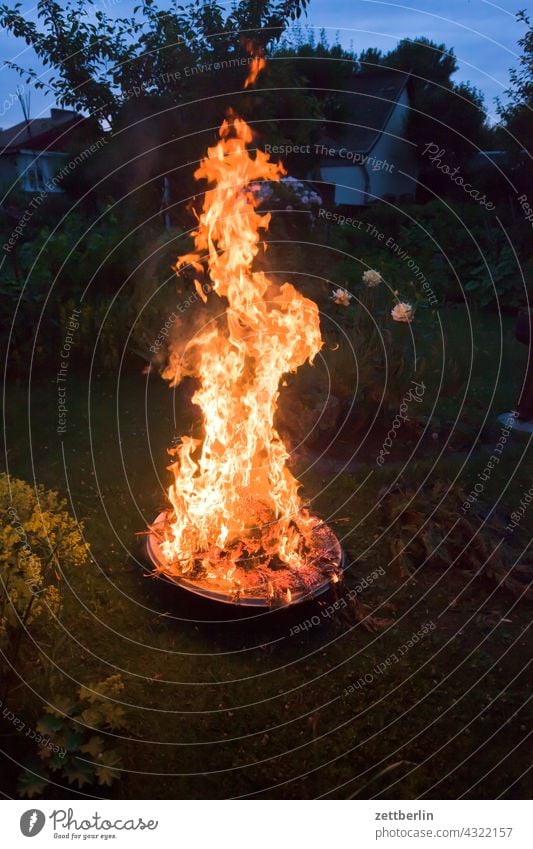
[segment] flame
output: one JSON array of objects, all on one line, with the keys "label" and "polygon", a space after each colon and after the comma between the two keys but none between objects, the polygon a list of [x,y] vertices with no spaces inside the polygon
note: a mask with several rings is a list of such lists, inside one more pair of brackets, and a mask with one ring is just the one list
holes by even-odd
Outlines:
[{"label": "flame", "polygon": [[259,74],[266,66],[266,61],[264,57],[260,56],[254,56],[250,65],[250,70],[248,75],[244,83],[244,88],[247,88],[251,85],[255,83]]},{"label": "flame", "polygon": [[241,43],[246,51],[252,58],[248,75],[242,87],[247,88],[255,83],[260,73],[266,66],[266,61],[264,57],[264,47],[258,44],[252,39],[241,37]]},{"label": "flame", "polygon": [[[211,319],[182,351],[172,350],[163,376],[175,387],[187,375],[199,380],[192,401],[201,408],[204,437],[183,436],[178,447],[168,450],[176,459],[169,467],[175,479],[168,492],[172,507],[162,548],[168,572],[181,576],[201,566],[206,578],[233,582],[236,564],[246,560],[269,563],[275,557],[293,571],[302,567],[302,540],[316,521],[304,507],[298,492],[300,484],[286,466],[289,455],[275,427],[274,420],[282,377],[316,356],[322,346],[318,307],[287,282],[277,287],[263,272],[251,270],[261,245],[260,232],[269,229],[270,215],[257,212],[257,181],[279,181],[285,170],[258,149],[253,157],[247,147],[253,139],[250,127],[236,116],[222,123],[219,143],[209,149],[194,176],[209,183],[194,239],[195,251],[179,258],[174,269],[192,268],[200,275],[207,270],[212,288],[225,308],[222,319]],[[271,580],[265,581],[267,596],[275,594]],[[282,590],[290,602],[291,589]],[[204,291],[196,279],[196,291]]]}]

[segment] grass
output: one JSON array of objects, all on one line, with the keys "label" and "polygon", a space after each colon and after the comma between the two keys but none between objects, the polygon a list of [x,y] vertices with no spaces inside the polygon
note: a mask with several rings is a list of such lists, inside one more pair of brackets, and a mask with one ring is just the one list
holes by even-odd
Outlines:
[{"label": "grass", "polygon": [[[136,372],[112,377],[71,370],[68,376],[67,434],[57,435],[55,374],[44,374],[31,381],[31,394],[23,384],[9,386],[6,438],[9,473],[68,493],[75,516],[84,520],[94,562],[86,571],[68,574],[55,669],[28,662],[26,680],[11,695],[27,725],[34,725],[51,693],[72,694],[76,688],[120,671],[130,729],[119,740],[124,770],[112,788],[84,787],[80,794],[129,798],[327,797],[456,798],[526,797],[530,795],[527,690],[529,607],[491,584],[456,569],[417,564],[413,574],[405,574],[390,554],[390,536],[382,510],[375,506],[380,494],[400,473],[412,484],[457,479],[468,489],[498,436],[495,414],[514,407],[524,352],[512,337],[512,323],[490,314],[478,314],[475,338],[484,346],[469,348],[466,316],[456,307],[440,312],[451,348],[463,366],[461,391],[439,401],[425,438],[417,449],[421,429],[406,428],[394,454],[381,470],[375,466],[375,451],[389,425],[381,422],[344,472],[342,460],[354,451],[348,432],[332,450],[332,465],[326,474],[320,466],[302,473],[306,492],[321,515],[348,520],[336,526],[351,560],[346,579],[347,589],[382,565],[384,572],[359,597],[366,607],[323,616],[327,600],[263,616],[248,616],[198,600],[145,574],[139,534],[164,504],[166,449],[174,436],[189,430],[191,407],[154,376],[146,381]],[[525,439],[513,436],[482,497],[491,505],[502,495],[498,508],[502,515],[512,512],[531,477],[523,458]],[[433,362],[422,414],[430,417],[442,362]],[[7,752],[18,761],[24,760],[28,746],[7,728]],[[395,662],[389,661],[426,622],[436,626]],[[48,789],[50,798],[77,796],[76,787]],[[527,540],[533,514],[525,517],[517,534]],[[457,410],[462,431],[446,444]],[[294,635],[294,626],[314,617],[320,622]],[[368,681],[347,694],[345,690],[366,675]],[[14,794],[12,769],[3,789]],[[372,617],[388,620],[375,632]],[[487,425],[478,434],[480,418],[488,412]],[[503,339],[501,368],[499,364],[499,339]]]}]

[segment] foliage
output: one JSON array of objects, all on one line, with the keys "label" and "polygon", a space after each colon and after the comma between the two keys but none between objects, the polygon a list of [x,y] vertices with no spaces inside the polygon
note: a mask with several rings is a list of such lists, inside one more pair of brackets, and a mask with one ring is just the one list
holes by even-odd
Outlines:
[{"label": "foliage", "polygon": [[[37,327],[40,313],[48,290],[46,275],[37,277],[31,286],[25,285],[17,258],[11,267],[6,263],[2,280],[0,284],[0,337],[2,341],[2,351],[4,362],[8,358],[10,368],[18,370],[27,366],[33,348],[34,336],[28,333],[28,328]],[[52,319],[48,327],[49,338],[54,336],[57,331],[57,322]],[[44,349],[37,343],[35,350],[40,355]],[[7,351],[8,342],[10,344],[9,353]]]},{"label": "foliage", "polygon": [[517,23],[526,25],[526,32],[518,41],[518,45],[523,49],[519,59],[519,67],[510,69],[511,86],[506,92],[510,102],[505,105],[499,103],[499,112],[504,121],[506,127],[520,147],[530,150],[531,140],[533,97],[533,26],[529,17],[523,9],[516,16]]},{"label": "foliage", "polygon": [[[328,273],[336,284],[342,285],[367,267],[377,268],[393,289],[418,281],[406,263],[412,258],[427,280],[439,303],[468,301],[471,305],[492,306],[498,302],[503,309],[515,309],[525,302],[527,286],[532,270],[529,254],[527,226],[505,222],[508,233],[518,254],[518,261],[511,251],[505,234],[491,214],[472,204],[435,201],[430,203],[397,208],[382,204],[357,212],[357,219],[363,222],[359,229],[349,225],[333,225],[322,238],[347,257],[330,266]],[[385,236],[377,239],[372,228]],[[418,292],[424,294],[419,281]]]},{"label": "foliage", "polygon": [[[519,60],[519,67],[510,69],[511,86],[506,92],[509,101],[505,104],[498,102],[498,111],[502,122],[494,131],[498,148],[507,150],[511,159],[510,180],[515,190],[514,197],[529,194],[533,179],[532,150],[533,126],[533,26],[530,18],[525,11],[519,11],[516,16],[517,23],[525,25],[527,32],[517,41],[522,50]],[[517,214],[522,219],[522,210],[517,206]]]},{"label": "foliage", "polygon": [[465,292],[475,293],[476,298],[481,306],[485,306],[497,300],[502,300],[507,307],[519,305],[525,294],[520,287],[520,277],[518,272],[516,259],[509,244],[501,244],[494,246],[492,244],[489,255],[485,254],[484,258],[488,263],[488,269],[485,261],[480,263],[471,269],[468,281],[465,286]]},{"label": "foliage", "polygon": [[87,785],[109,786],[120,777],[122,762],[119,750],[108,746],[107,733],[126,728],[127,722],[124,709],[116,702],[124,686],[121,675],[115,674],[98,683],[80,687],[77,692],[78,700],[74,701],[64,696],[56,694],[52,696],[43,716],[37,724],[37,730],[41,738],[37,751],[37,758],[33,759],[18,779],[19,796],[30,798],[43,792],[49,783],[64,781],[80,789]]},{"label": "foliage", "polygon": [[[21,3],[0,5],[0,23],[12,34],[23,39],[54,74],[46,84],[34,71],[25,70],[12,61],[8,63],[37,87],[48,89],[60,103],[88,113],[110,123],[116,118],[124,95],[135,87],[143,91],[168,91],[167,74],[175,75],[177,69],[211,60],[247,57],[245,41],[253,41],[259,49],[264,49],[269,42],[279,37],[287,21],[296,19],[306,7],[308,0],[246,0],[232,6],[229,11],[213,0],[195,0],[185,6],[158,7],[152,0],[141,0],[131,17],[111,18],[91,0],[68,0],[64,4],[51,0],[41,0],[37,5],[38,23],[31,21],[21,11]],[[188,80],[173,76],[172,92],[177,100],[187,96]]]},{"label": "foliage", "polygon": [[463,204],[444,211],[439,201],[422,208],[416,215],[416,222],[401,226],[399,240],[427,271],[433,287],[442,300],[465,301],[485,307],[499,303],[505,309],[516,309],[526,298],[520,263],[511,249],[503,229],[486,214],[472,206]]},{"label": "foliage", "polygon": [[305,86],[316,96],[320,103],[322,117],[331,120],[342,120],[344,115],[338,92],[343,90],[358,67],[357,56],[353,51],[345,49],[338,43],[330,44],[324,30],[320,31],[317,42],[313,28],[303,29],[297,26],[291,28],[290,34],[284,36],[273,51],[274,58],[294,64],[303,79]]},{"label": "foliage", "polygon": [[[258,134],[266,134],[270,143],[306,142],[317,125],[317,99],[302,90],[300,75],[292,65],[273,63],[264,71],[257,90],[242,91],[252,54],[260,55],[279,38],[287,22],[296,19],[306,7],[308,0],[244,0],[226,9],[214,0],[198,0],[182,5],[160,6],[151,0],[142,0],[129,17],[110,17],[92,0],[40,1],[37,6],[38,23],[26,19],[19,4],[0,3],[0,23],[10,32],[24,40],[52,72],[46,83],[36,72],[8,63],[38,88],[46,88],[59,104],[75,109],[106,130],[106,146],[79,167],[69,189],[83,193],[98,207],[110,197],[127,197],[128,208],[142,221],[157,213],[160,206],[163,176],[168,178],[171,198],[186,198],[196,194],[191,167],[185,171],[172,163],[193,162],[212,141],[226,111],[234,106],[237,92],[239,113],[249,121],[258,120]],[[178,203],[171,213],[180,223],[184,204]],[[124,158],[125,149],[135,151],[135,156]]]},{"label": "foliage", "polygon": [[[97,362],[107,368],[115,368],[118,364],[131,327],[135,324],[138,311],[145,302],[151,278],[163,275],[173,277],[170,267],[177,253],[175,243],[182,233],[177,228],[159,235],[153,226],[132,229],[128,217],[109,212],[95,223],[78,213],[66,216],[58,227],[41,226],[34,234],[34,240],[25,242],[18,247],[17,264],[6,264],[0,290],[3,296],[0,314],[0,331],[5,342],[11,333],[9,368],[17,372],[25,368],[34,352],[38,357],[38,365],[43,366],[48,355],[57,360],[61,345],[67,334],[69,318],[74,308],[81,309],[79,327],[76,331],[73,351],[86,360],[92,356],[97,341]],[[151,322],[159,328],[157,313]],[[146,310],[142,318],[150,323]],[[137,323],[135,337],[141,327]]]},{"label": "foliage", "polygon": [[359,56],[337,44],[331,45],[322,31],[317,43],[312,30],[298,30],[282,39],[274,54],[297,61],[299,70],[320,101],[323,118],[336,121],[345,119],[341,100],[335,90],[345,90],[354,73],[369,72],[385,67],[411,73],[411,107],[407,131],[408,138],[417,145],[421,154],[424,144],[437,140],[453,159],[466,160],[481,144],[486,134],[483,95],[468,83],[456,83],[451,79],[458,66],[453,49],[424,37],[402,39],[390,52],[384,53],[376,48],[365,49]]},{"label": "foliage", "polygon": [[2,515],[0,557],[1,582],[0,591],[0,646],[12,665],[18,656],[22,638],[29,627],[36,624],[44,634],[57,615],[61,604],[61,576],[66,569],[84,567],[88,558],[88,547],[83,538],[83,527],[66,511],[66,502],[58,497],[57,493],[45,489],[40,485],[34,488],[25,482],[2,473],[0,477],[0,508]]},{"label": "foliage", "polygon": [[[434,311],[429,311],[425,300],[412,281],[394,290],[383,280],[375,289],[368,286],[353,278],[345,283],[346,288],[353,296],[349,307],[330,306],[329,311],[338,325],[335,344],[330,344],[324,355],[331,375],[332,392],[345,401],[353,402],[354,390],[357,386],[357,429],[362,431],[370,426],[377,412],[387,415],[397,410],[415,375],[416,380],[431,383],[428,373],[438,361],[438,338],[435,334],[436,325]],[[399,300],[410,303],[414,307],[415,317],[411,325],[395,322],[391,316],[391,309]],[[453,392],[457,378],[451,356],[447,377],[450,386],[442,385],[441,395]]]},{"label": "foliage", "polygon": [[[287,377],[281,395],[280,428],[291,443],[307,432],[320,439],[320,431],[334,433],[345,419],[350,439],[372,427],[377,415],[387,419],[396,412],[413,379],[433,385],[437,378],[440,382],[440,398],[454,398],[466,375],[447,340],[443,340],[438,310],[430,305],[424,292],[394,257],[385,265],[383,254],[372,254],[357,244],[359,237],[350,227],[345,229],[337,225],[326,236],[316,224],[313,237],[302,230],[302,223],[292,242],[271,245],[267,257],[273,268],[284,268],[284,279],[291,279],[291,271],[312,264],[315,275],[297,275],[298,288],[316,303],[320,311],[324,346],[313,367],[303,366],[297,374]],[[315,258],[309,248],[312,237],[319,244],[341,245],[339,231],[345,231],[343,246],[352,256],[340,261],[335,255]],[[390,311],[398,301],[409,302],[414,308],[415,317],[411,324],[395,322]],[[369,287],[362,281],[363,271],[376,268],[384,278],[378,286]],[[332,294],[339,287],[352,295],[348,306],[334,302]],[[443,344],[447,353],[445,375],[439,375]],[[315,409],[321,414],[320,422],[316,421]]]},{"label": "foliage", "polygon": [[424,37],[404,39],[381,59],[384,66],[409,72],[412,80],[412,106],[407,129],[409,138],[420,146],[435,141],[450,155],[463,162],[481,146],[484,134],[485,114],[482,93],[467,83],[454,83],[451,78],[458,66],[453,48],[448,48],[444,43],[438,44]]},{"label": "foliage", "polygon": [[308,185],[292,177],[282,177],[278,183],[266,184],[257,184],[259,194],[271,205],[275,208],[296,208],[309,211],[313,205],[320,205],[322,201],[321,197]]}]

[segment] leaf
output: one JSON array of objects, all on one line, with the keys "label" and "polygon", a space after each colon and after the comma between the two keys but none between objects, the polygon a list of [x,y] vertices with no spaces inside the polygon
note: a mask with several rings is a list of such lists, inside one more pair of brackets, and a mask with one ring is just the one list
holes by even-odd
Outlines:
[{"label": "leaf", "polygon": [[40,746],[38,749],[37,754],[40,759],[44,761],[48,760],[52,757],[53,753],[52,749],[48,746]]},{"label": "leaf", "polygon": [[63,776],[68,780],[69,784],[77,783],[79,788],[81,788],[86,784],[94,782],[94,772],[91,764],[88,764],[82,761],[78,758],[75,758],[65,765],[62,772]]},{"label": "leaf", "polygon": [[40,734],[47,735],[53,735],[63,727],[63,720],[59,717],[47,714],[38,721],[37,726],[37,730]]},{"label": "leaf", "polygon": [[89,739],[84,745],[80,746],[80,751],[89,754],[94,758],[98,758],[98,755],[102,754],[104,748],[105,742],[103,738],[97,735],[92,735]]},{"label": "leaf", "polygon": [[17,784],[18,796],[25,798],[32,798],[37,795],[40,795],[47,786],[49,782],[45,779],[40,777],[32,772],[25,770],[18,778]]},{"label": "leaf", "polygon": [[100,682],[93,684],[88,687],[83,686],[79,688],[79,692],[80,700],[84,700],[88,701],[92,704],[106,698],[113,697],[119,694],[124,686],[122,679],[120,674],[112,675]]},{"label": "leaf", "polygon": [[54,753],[53,758],[47,762],[47,766],[50,771],[55,772],[61,769],[65,766],[65,751],[59,752]]},{"label": "leaf", "polygon": [[62,696],[52,697],[51,704],[47,705],[45,709],[46,713],[50,714],[56,717],[63,719],[65,715],[70,716],[74,710],[75,704],[68,697]]},{"label": "leaf", "polygon": [[69,752],[73,752],[79,750],[84,740],[83,734],[73,728],[68,728],[59,738],[62,746]]},{"label": "leaf", "polygon": [[121,763],[120,756],[116,750],[110,750],[103,753],[99,758],[99,764],[94,771],[100,785],[105,785],[110,786],[114,781],[120,777],[118,769]]},{"label": "leaf", "polygon": [[104,719],[104,724],[108,726],[111,729],[118,729],[126,727],[125,714],[123,708],[117,705],[108,704],[102,707],[102,712]]},{"label": "leaf", "polygon": [[87,708],[82,712],[80,717],[84,725],[88,726],[90,728],[99,728],[105,722],[100,709],[97,705],[93,707]]}]

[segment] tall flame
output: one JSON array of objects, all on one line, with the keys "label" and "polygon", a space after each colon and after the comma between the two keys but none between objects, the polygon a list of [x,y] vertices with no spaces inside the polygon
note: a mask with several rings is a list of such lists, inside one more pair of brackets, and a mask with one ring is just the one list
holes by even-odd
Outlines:
[{"label": "tall flame", "polygon": [[250,85],[254,84],[258,77],[260,73],[266,66],[266,59],[262,56],[254,56],[250,64],[250,70],[248,75],[244,83],[244,88],[248,88]]},{"label": "tall flame", "polygon": [[[190,266],[199,272],[208,271],[213,291],[226,303],[223,321],[210,321],[188,344],[184,351],[173,350],[164,375],[174,387],[187,375],[199,379],[192,401],[201,408],[204,433],[202,440],[184,436],[179,446],[168,451],[176,458],[170,467],[175,479],[168,493],[172,507],[166,537],[161,546],[171,572],[186,574],[200,558],[208,575],[231,575],[239,556],[266,555],[274,542],[275,556],[292,570],[302,567],[301,540],[311,522],[298,494],[299,484],[286,465],[289,455],[274,425],[281,378],[316,356],[322,345],[317,305],[298,292],[290,283],[275,286],[263,272],[251,270],[261,244],[259,231],[268,229],[271,215],[257,212],[257,181],[279,181],[285,169],[259,150],[252,156],[246,146],[253,140],[250,127],[237,117],[223,121],[218,144],[211,148],[195,173],[196,179],[206,179],[210,185],[194,236],[195,250],[177,260],[176,271]],[[215,555],[236,545],[235,551],[217,562]],[[195,287],[202,292],[198,279]]]},{"label": "tall flame", "polygon": [[245,89],[254,84],[262,70],[264,70],[266,66],[266,60],[264,57],[264,47],[258,44],[252,39],[243,37],[241,40],[242,45],[251,58],[250,69],[243,86]]}]

